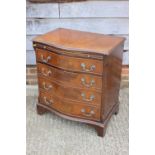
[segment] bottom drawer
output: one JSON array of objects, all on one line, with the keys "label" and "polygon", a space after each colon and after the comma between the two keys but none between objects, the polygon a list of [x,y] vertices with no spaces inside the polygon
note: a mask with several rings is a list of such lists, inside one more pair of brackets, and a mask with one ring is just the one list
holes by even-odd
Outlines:
[{"label": "bottom drawer", "polygon": [[83,118],[93,120],[100,120],[100,109],[99,107],[89,106],[85,104],[80,104],[75,102],[69,101],[65,99],[64,101],[63,98],[61,98],[54,96],[53,95],[46,92],[40,90],[39,96],[39,100],[40,104],[43,104],[48,106],[55,110],[60,112],[66,115],[72,116],[75,117]]}]

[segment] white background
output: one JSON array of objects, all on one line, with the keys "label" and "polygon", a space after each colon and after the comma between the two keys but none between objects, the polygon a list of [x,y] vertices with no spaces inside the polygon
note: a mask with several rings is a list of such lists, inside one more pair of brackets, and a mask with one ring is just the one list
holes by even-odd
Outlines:
[{"label": "white background", "polygon": [[[0,119],[0,155],[22,155],[26,154],[26,4],[25,0],[14,0],[12,1],[1,1],[0,8],[0,17],[1,21],[0,28],[0,73]],[[155,10],[154,0],[130,0],[130,50],[129,62],[130,66],[130,101],[130,148],[130,155],[155,155],[155,143],[154,145],[155,131],[155,68],[154,70],[155,62],[155,24],[154,20]]]}]

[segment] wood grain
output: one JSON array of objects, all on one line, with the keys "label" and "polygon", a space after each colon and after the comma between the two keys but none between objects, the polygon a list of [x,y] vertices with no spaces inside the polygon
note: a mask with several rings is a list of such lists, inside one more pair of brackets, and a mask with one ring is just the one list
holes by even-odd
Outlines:
[{"label": "wood grain", "polygon": [[[101,91],[96,91],[83,88],[85,89],[83,89],[69,86],[65,83],[66,84],[62,84],[53,80],[50,80],[46,78],[39,76],[38,80],[39,88],[40,88],[45,91],[47,91],[52,94],[58,97],[60,97],[64,99],[67,99],[72,101],[76,101],[78,103],[83,103],[87,105],[91,105],[93,106],[97,105],[101,105]],[[85,97],[81,97],[82,93],[86,96]],[[94,98],[95,99],[90,99],[93,94]],[[86,101],[89,100],[91,101]]]},{"label": "wood grain", "polygon": [[[31,64],[32,65],[36,65],[36,61],[35,54],[34,50],[27,50],[26,53],[26,63],[27,65]],[[125,51],[123,54],[123,60],[122,64],[125,65],[129,65],[129,51]]]},{"label": "wood grain", "polygon": [[[32,44],[33,37],[34,38],[38,36],[39,35],[27,35],[26,38],[26,50],[29,51],[34,50]],[[113,36],[124,37],[126,39],[124,45],[124,50],[129,50],[129,36],[127,35],[115,35]]]},{"label": "wood grain", "polygon": [[[123,42],[124,44],[125,38],[121,37],[112,36],[96,33],[87,32],[70,29],[60,28],[53,30],[41,36],[39,36],[33,39],[34,42],[36,42],[35,44],[36,48],[37,43],[40,43],[48,46],[53,46],[53,47],[65,50],[72,51],[77,51],[85,53],[87,52],[91,53],[108,55],[115,47],[119,45]],[[96,39],[97,41],[97,42],[95,41]]]},{"label": "wood grain", "polygon": [[[78,118],[83,118],[93,120],[100,120],[100,109],[97,107],[93,107],[89,105],[83,104],[79,104],[74,101],[73,103],[73,101],[65,100],[65,99],[54,96],[51,94],[41,90],[39,92],[39,103],[43,104],[49,107],[66,115],[67,115]],[[90,111],[92,110],[94,111],[94,115],[90,115]],[[81,112],[82,109],[85,109],[86,112],[84,113]],[[46,96],[46,100],[45,98]]]},{"label": "wood grain", "polygon": [[[37,47],[36,52],[36,56],[37,62],[39,62],[44,63],[42,59],[42,58],[46,60],[48,57],[52,57],[51,58],[46,64],[63,69],[65,70],[78,72],[85,73],[85,72],[94,74],[98,75],[102,75],[103,69],[102,61],[97,60],[81,59],[83,58],[69,57],[64,55],[60,55],[50,52],[49,52],[46,50],[38,49]],[[86,67],[86,69],[88,69],[91,71],[87,71],[81,67],[82,62],[83,63],[85,63]],[[90,70],[90,69],[94,64],[95,68],[96,69]]]},{"label": "wood grain", "polygon": [[[45,65],[47,64],[37,63],[38,73],[38,75],[43,77],[48,78],[52,80],[57,81],[57,83],[61,83],[60,84],[69,86],[73,87],[86,89],[91,90],[101,90],[102,82],[102,78],[98,76],[91,75],[85,74],[81,73],[83,74],[78,73],[70,72],[64,70],[60,70],[56,68],[49,66]],[[94,81],[94,82],[91,86],[90,84],[93,79]],[[82,82],[82,79],[85,79],[85,82]],[[85,84],[90,85],[88,88]]]}]

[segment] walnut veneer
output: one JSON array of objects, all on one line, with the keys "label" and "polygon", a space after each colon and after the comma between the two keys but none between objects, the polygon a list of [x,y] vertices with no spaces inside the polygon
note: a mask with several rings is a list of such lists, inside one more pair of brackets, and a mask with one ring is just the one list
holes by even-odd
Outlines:
[{"label": "walnut veneer", "polygon": [[86,123],[92,125],[96,128],[98,135],[103,137],[109,120],[114,113],[118,113],[119,105],[118,99],[121,77],[122,59],[124,42],[124,38],[111,36],[100,34],[79,31],[67,29],[60,28],[45,34],[37,37],[33,39],[33,46],[35,50],[36,56],[38,75],[39,95],[38,99],[37,110],[38,114],[42,114],[45,112],[50,111],[64,118],[72,120]]}]

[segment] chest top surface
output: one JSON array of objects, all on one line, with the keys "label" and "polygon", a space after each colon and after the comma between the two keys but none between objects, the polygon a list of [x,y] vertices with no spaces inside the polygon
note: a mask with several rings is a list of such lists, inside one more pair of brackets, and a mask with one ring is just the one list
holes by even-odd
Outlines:
[{"label": "chest top surface", "polygon": [[112,36],[94,33],[88,32],[79,31],[75,30],[60,28],[57,29],[49,32],[43,35],[38,36],[33,39],[34,42],[42,43],[45,44],[66,50],[80,51],[89,52],[93,52],[95,53],[109,55],[112,50],[119,45],[124,42],[125,38],[121,37]]}]

